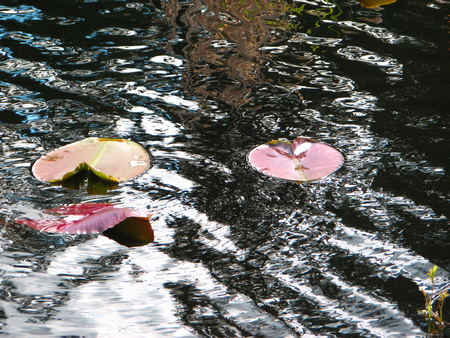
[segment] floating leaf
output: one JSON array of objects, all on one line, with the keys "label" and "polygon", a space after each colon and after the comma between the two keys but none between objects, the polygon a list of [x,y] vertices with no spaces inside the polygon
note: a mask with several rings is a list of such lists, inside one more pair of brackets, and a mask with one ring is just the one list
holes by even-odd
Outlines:
[{"label": "floating leaf", "polygon": [[[116,225],[128,217],[135,217],[149,219],[150,214],[146,212],[127,208],[116,208],[114,205],[105,203],[87,203],[85,204],[78,204],[54,208],[44,211],[44,214],[55,216],[36,220],[35,219],[21,218],[16,220],[17,223],[27,225],[41,231],[56,233],[79,234],[89,234],[100,233]],[[65,217],[57,217],[59,216],[67,216]]]},{"label": "floating leaf", "polygon": [[294,140],[293,143],[278,140],[269,142],[254,148],[249,154],[248,158],[251,165],[258,170],[267,175],[296,182],[317,180],[327,176],[339,169],[343,162],[343,157],[339,151],[329,146],[312,139],[300,137]]},{"label": "floating leaf", "polygon": [[33,175],[38,179],[45,182],[56,183],[64,182],[75,175],[84,171],[88,171],[93,173],[100,178],[107,181],[120,182],[131,179],[143,173],[150,165],[150,155],[142,146],[135,142],[127,140],[118,139],[96,138],[88,138],[81,141],[75,142],[59,148],[43,156],[36,161],[32,168]]},{"label": "floating leaf", "polygon": [[154,233],[149,223],[148,219],[144,218],[133,217],[129,217],[115,226],[111,228],[104,231],[103,234],[109,238],[114,240],[120,244],[130,247],[133,246],[141,246],[153,242],[154,238]]},{"label": "floating leaf", "polygon": [[362,7],[371,8],[379,7],[380,6],[394,3],[397,0],[358,0],[361,4]]},{"label": "floating leaf", "polygon": [[41,219],[20,218],[16,220],[17,223],[26,225],[41,231],[52,233],[81,234],[91,234],[102,233],[108,237],[113,239],[121,244],[129,246],[135,246],[142,245],[153,242],[154,236],[149,220],[151,214],[145,211],[136,210],[127,208],[119,208],[111,204],[105,203],[87,203],[58,207],[44,211]]}]

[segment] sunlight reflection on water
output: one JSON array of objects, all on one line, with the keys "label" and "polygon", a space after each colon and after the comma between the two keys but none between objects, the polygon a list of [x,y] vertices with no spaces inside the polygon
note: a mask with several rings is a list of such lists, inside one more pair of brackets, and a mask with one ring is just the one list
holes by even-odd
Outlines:
[{"label": "sunlight reflection on water", "polygon": [[[425,274],[436,261],[441,265],[436,284],[444,286],[447,280],[448,188],[445,173],[448,167],[445,157],[446,141],[445,94],[438,100],[424,99],[429,91],[438,96],[440,87],[426,90],[434,80],[430,68],[447,75],[437,62],[448,55],[427,53],[427,59],[414,59],[428,43],[403,16],[403,6],[385,7],[383,11],[364,10],[354,3],[303,0],[281,7],[274,3],[230,3],[229,8],[215,7],[199,0],[190,2],[138,3],[84,1],[73,7],[50,8],[46,5],[0,7],[1,33],[0,72],[4,77],[0,85],[0,155],[1,249],[0,332],[14,336],[112,335],[172,337],[210,336],[215,337],[306,337],[321,336],[384,337],[421,335],[417,311],[422,302],[419,287],[430,288]],[[125,182],[107,195],[89,195],[84,191],[71,191],[37,182],[30,176],[29,167],[42,153],[89,136],[130,138],[144,145],[153,155],[153,168],[133,181]],[[13,219],[22,214],[34,214],[59,204],[105,202],[153,212],[154,244],[128,249],[102,236],[51,236],[14,224]],[[261,176],[246,163],[249,149],[273,139],[292,139],[299,136],[313,137],[340,150],[345,156],[344,168],[322,181],[299,185]],[[422,16],[440,30],[439,20],[414,1],[406,5],[408,14]],[[389,282],[407,294],[392,292]]]}]

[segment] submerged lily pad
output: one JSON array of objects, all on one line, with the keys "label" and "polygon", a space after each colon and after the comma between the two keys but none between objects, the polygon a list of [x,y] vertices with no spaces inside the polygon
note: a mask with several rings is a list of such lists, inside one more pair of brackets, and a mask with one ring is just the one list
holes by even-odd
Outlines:
[{"label": "submerged lily pad", "polygon": [[251,165],[264,174],[281,179],[299,182],[317,180],[326,177],[341,167],[343,160],[342,154],[337,150],[332,147],[312,139],[300,137],[291,142],[278,140],[269,142],[254,148],[249,154],[248,158]]},{"label": "submerged lily pad", "polygon": [[77,142],[66,145],[44,155],[35,162],[32,168],[33,175],[39,180],[52,183],[60,183],[83,171],[90,171],[100,178],[104,180],[115,182],[120,182],[129,180],[143,173],[150,165],[150,155],[142,146],[135,142],[127,140],[118,139],[96,138],[88,138]]},{"label": "submerged lily pad", "polygon": [[94,234],[101,233],[123,245],[130,246],[138,246],[153,242],[154,238],[154,234],[149,220],[152,214],[148,212],[126,208],[120,208],[108,203],[86,203],[84,204],[77,204],[59,207],[44,211],[39,219],[32,219],[24,217],[16,219],[16,223],[23,224],[41,231],[51,233],[76,234]]}]

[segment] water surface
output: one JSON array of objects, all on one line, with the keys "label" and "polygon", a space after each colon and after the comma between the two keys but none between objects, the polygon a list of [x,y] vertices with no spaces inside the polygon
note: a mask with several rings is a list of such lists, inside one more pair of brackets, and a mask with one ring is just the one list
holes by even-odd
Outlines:
[{"label": "water surface", "polygon": [[[223,3],[207,1],[44,1],[17,1],[3,1],[0,7],[0,156],[0,209],[1,237],[0,332],[11,337],[101,337],[105,336],[150,337],[421,337],[425,321],[416,311],[424,307],[420,288],[430,288],[425,273],[435,264],[439,265],[437,287],[447,286],[449,274],[449,158],[449,4],[443,1],[399,1],[379,8],[365,8],[355,1],[228,1]],[[152,151],[153,167],[138,179],[127,182],[105,195],[88,195],[84,190],[72,191],[38,182],[30,176],[29,166],[41,155],[57,147],[91,136],[134,139]],[[14,223],[14,218],[64,204],[101,201],[154,212],[155,243],[130,249],[102,236],[50,236]],[[306,135],[339,149],[345,157],[344,167],[326,179],[300,185],[266,177],[252,169],[245,157],[254,146],[276,139],[291,139]]]}]

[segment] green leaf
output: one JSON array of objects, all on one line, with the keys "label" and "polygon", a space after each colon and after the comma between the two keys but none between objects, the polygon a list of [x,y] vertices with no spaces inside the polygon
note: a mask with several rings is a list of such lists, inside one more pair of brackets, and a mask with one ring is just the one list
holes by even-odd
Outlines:
[{"label": "green leaf", "polygon": [[436,274],[438,268],[435,264],[435,266],[433,266],[427,274],[428,275],[428,279],[433,283],[434,283],[435,274]]},{"label": "green leaf", "polygon": [[101,179],[106,181],[115,182],[121,182],[129,180],[143,173],[150,165],[150,155],[142,146],[135,142],[127,140],[118,139],[96,138],[88,138],[81,141],[75,142],[59,148],[43,156],[36,161],[32,168],[32,173],[38,180],[53,183],[58,183],[66,181],[70,178],[84,171],[91,172]]}]

